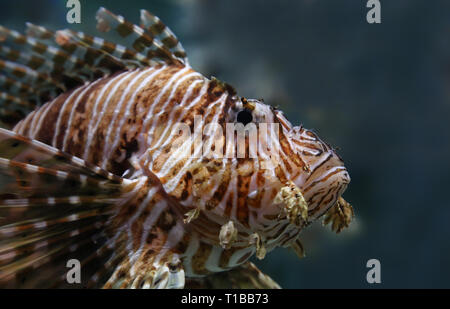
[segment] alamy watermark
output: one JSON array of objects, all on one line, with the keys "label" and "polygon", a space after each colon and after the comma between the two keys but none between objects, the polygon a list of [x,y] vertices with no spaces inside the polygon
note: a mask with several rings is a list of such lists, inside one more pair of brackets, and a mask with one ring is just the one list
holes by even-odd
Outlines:
[{"label": "alamy watermark", "polygon": [[81,264],[79,260],[75,259],[71,259],[67,261],[66,266],[69,270],[66,274],[66,281],[70,284],[80,284],[81,282]]},{"label": "alamy watermark", "polygon": [[[80,0],[67,0],[66,7],[69,9],[66,16],[66,19],[69,24],[75,24],[73,23],[80,24],[81,22],[81,5]],[[381,5],[380,0],[368,0],[366,6],[366,7],[371,9],[367,12],[366,19],[369,24],[375,24],[373,23],[380,24],[381,22]]]},{"label": "alamy watermark", "polygon": [[202,116],[194,116],[193,133],[190,125],[180,122],[171,127],[170,138],[175,137],[172,143],[172,148],[179,158],[198,158],[221,159],[225,158],[230,159],[234,158],[241,159],[245,158],[258,159],[261,161],[263,169],[275,168],[278,164],[280,155],[279,123],[256,123],[250,122],[245,125],[239,122],[235,123],[227,123],[223,126],[218,123],[204,123]]},{"label": "alamy watermark", "polygon": [[79,0],[68,0],[66,4],[66,6],[69,10],[66,15],[66,19],[68,23],[73,24],[75,23],[80,24],[81,22],[81,4]]},{"label": "alamy watermark", "polygon": [[366,19],[369,24],[375,24],[373,23],[380,24],[381,22],[381,4],[379,0],[368,0],[366,6],[366,7],[371,9],[367,12]]},{"label": "alamy watermark", "polygon": [[366,279],[369,284],[380,283],[381,283],[381,264],[379,260],[377,259],[371,259],[367,261],[366,266],[366,267],[371,269],[367,272]]}]

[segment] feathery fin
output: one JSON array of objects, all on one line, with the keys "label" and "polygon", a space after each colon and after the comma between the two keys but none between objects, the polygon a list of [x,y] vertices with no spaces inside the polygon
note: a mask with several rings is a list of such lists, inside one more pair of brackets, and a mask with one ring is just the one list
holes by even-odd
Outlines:
[{"label": "feathery fin", "polygon": [[[160,240],[169,239],[169,231],[162,231],[157,224],[146,232],[156,243],[134,242],[129,230],[144,229],[143,222],[150,212],[155,211],[166,226],[181,226],[182,215],[175,212],[180,206],[167,195],[157,177],[148,170],[145,176],[134,179],[125,179],[50,146],[5,129],[0,130],[0,287],[73,287],[66,282],[67,269],[66,264],[71,258],[80,261],[83,279],[80,287],[175,288],[184,287],[184,273],[177,255],[171,248],[162,246]],[[133,221],[136,225],[130,228]]]},{"label": "feathery fin", "polygon": [[[42,26],[26,23],[25,35],[0,25],[0,91],[8,95],[3,95],[0,99],[0,121],[11,127],[35,108],[55,98],[62,93],[102,77],[109,76],[123,70],[127,70],[163,64],[188,65],[186,54],[181,44],[171,30],[166,26],[155,16],[146,11],[141,11],[141,27],[128,22],[122,16],[117,16],[101,7],[97,14],[98,28],[102,31],[116,30],[123,39],[129,43],[125,46],[107,41],[101,38],[69,30],[52,31]],[[34,91],[26,91],[30,88]],[[13,87],[14,82],[18,84]]]},{"label": "feathery fin", "polygon": [[[83,252],[91,252],[106,240],[104,226],[106,222],[117,210],[117,205],[124,201],[123,196],[133,188],[133,183],[88,164],[59,150],[4,129],[0,129],[0,177],[2,181],[0,188],[0,286],[13,287],[20,283],[21,287],[45,287],[51,282],[59,286],[67,283],[63,281],[55,282],[53,275],[63,275],[67,270],[65,263],[73,257],[83,258]],[[53,279],[47,282],[51,273]]]},{"label": "feathery fin", "polygon": [[[69,30],[62,30],[58,31],[59,42],[63,42],[62,39],[63,37],[70,38],[74,43],[79,45],[83,45],[90,48],[90,50],[99,51],[103,56],[108,55],[114,59],[121,59],[118,61],[127,66],[127,68],[132,69],[139,67],[155,65],[155,62],[153,62],[144,55],[129,49],[121,45],[109,42],[101,38],[89,36],[81,32],[76,32]],[[94,64],[100,64],[100,61]]]},{"label": "feathery fin", "polygon": [[158,17],[145,10],[141,10],[141,26],[146,32],[150,36],[160,40],[163,45],[168,49],[177,57],[181,59],[187,66],[188,62],[186,53],[183,47],[175,35],[170,28],[165,25]]},{"label": "feathery fin", "polygon": [[156,255],[150,254],[151,250],[150,248],[147,250],[143,250],[137,259],[132,265],[128,260],[118,265],[109,279],[104,286],[104,288],[130,288],[134,289],[138,288],[145,289],[182,289],[185,285],[185,273],[180,259],[177,254],[169,255],[161,259],[157,259]]},{"label": "feathery fin", "polygon": [[184,61],[175,55],[156,37],[154,37],[151,33],[146,31],[142,28],[129,22],[121,16],[117,16],[102,7],[97,11],[97,22],[98,20],[97,29],[103,32],[107,32],[113,29],[123,38],[129,40],[129,44],[134,50],[147,56],[149,59],[158,58],[165,62],[175,64],[181,64],[185,65]]}]

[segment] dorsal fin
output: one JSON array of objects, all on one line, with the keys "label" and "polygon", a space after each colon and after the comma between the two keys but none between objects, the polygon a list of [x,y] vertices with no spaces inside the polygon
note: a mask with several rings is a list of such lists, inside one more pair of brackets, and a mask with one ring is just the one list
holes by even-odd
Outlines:
[{"label": "dorsal fin", "polygon": [[41,26],[27,23],[26,35],[0,25],[0,94],[0,121],[12,126],[37,106],[55,98],[62,93],[102,77],[108,76],[121,71],[163,64],[188,66],[185,51],[171,30],[162,23],[159,18],[143,10],[141,12],[141,26],[135,25],[101,7],[97,14],[98,23],[97,28],[104,32],[113,29],[124,39],[125,44],[121,45],[116,43],[109,42],[101,38],[70,30],[53,31]]},{"label": "dorsal fin", "polygon": [[175,35],[170,28],[165,25],[158,17],[145,10],[141,10],[141,27],[145,30],[148,35],[153,37],[157,40],[160,40],[164,46],[168,49],[177,57],[183,60],[184,64],[188,64],[188,61],[186,53],[183,47]]},{"label": "dorsal fin", "polygon": [[[102,7],[97,11],[97,22],[98,20],[97,29],[103,32],[107,32],[113,29],[122,37],[128,40],[128,45],[138,52],[143,54],[150,59],[156,58],[170,64],[181,64],[186,65],[184,58],[181,58],[176,55],[161,41],[157,35],[150,31],[146,31],[141,27],[133,24],[122,17],[116,15]],[[151,20],[151,16],[144,15],[145,24]],[[174,35],[171,36],[177,41],[178,41]]]},{"label": "dorsal fin", "polygon": [[[89,36],[81,32],[76,32],[69,30],[60,30],[57,34],[58,42],[62,47],[67,49],[70,45],[67,44],[74,44],[79,48],[87,51],[92,50],[98,51],[99,54],[108,55],[115,59],[119,59],[126,67],[131,69],[137,67],[148,66],[155,65],[152,61],[143,55],[120,45],[109,42],[101,38]],[[99,61],[93,65],[100,65]]]},{"label": "dorsal fin", "polygon": [[34,37],[47,42],[63,50],[65,54],[75,58],[83,66],[80,67],[67,68],[79,73],[84,72],[90,76],[95,75],[96,72],[102,72],[101,76],[109,74],[116,70],[126,69],[126,65],[122,63],[111,55],[104,51],[94,49],[81,42],[77,37],[68,30],[57,31],[56,33],[43,27],[27,23],[27,34],[32,37]]}]

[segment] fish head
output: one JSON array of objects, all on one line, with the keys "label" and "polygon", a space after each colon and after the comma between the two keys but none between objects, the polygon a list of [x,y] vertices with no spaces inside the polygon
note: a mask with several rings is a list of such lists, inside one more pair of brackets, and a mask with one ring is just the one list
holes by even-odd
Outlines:
[{"label": "fish head", "polygon": [[[173,149],[170,153],[180,153],[184,145],[188,145],[187,150],[194,150],[183,160],[174,155],[181,164],[170,181],[163,183],[168,193],[178,199],[181,204],[193,208],[189,213],[189,221],[195,225],[208,226],[208,230],[215,230],[221,226],[229,226],[229,222],[233,222],[241,235],[258,234],[268,250],[281,246],[287,245],[298,236],[300,230],[325,213],[337,202],[350,182],[350,178],[342,160],[333,148],[319,138],[317,134],[300,126],[295,127],[286,119],[281,111],[259,100],[232,97],[219,109],[210,108],[207,113],[208,117],[194,117],[187,129],[194,128],[194,135],[187,134],[190,142],[172,143]],[[200,215],[201,220],[192,220]]]},{"label": "fish head", "polygon": [[[331,207],[335,205],[346,189],[350,181],[350,177],[342,159],[337,153],[335,149],[322,140],[316,133],[301,126],[293,126],[285,117],[281,111],[265,103],[261,100],[253,100],[240,98],[229,108],[227,120],[234,123],[245,127],[244,132],[241,136],[246,136],[245,151],[245,158],[239,158],[239,142],[237,137],[228,139],[238,145],[226,146],[230,149],[235,149],[234,155],[238,154],[236,170],[239,178],[236,182],[236,190],[244,190],[247,208],[249,216],[253,216],[253,220],[246,217],[243,218],[253,223],[253,229],[266,236],[267,240],[273,239],[273,243],[280,243],[280,237],[287,241],[296,237],[301,229],[327,212]],[[268,230],[274,231],[275,224],[281,228],[276,233],[271,235]],[[239,212],[239,202],[236,211],[229,212],[230,217]],[[300,209],[295,210],[296,204],[302,204]],[[249,128],[252,126],[256,127],[256,133]],[[251,138],[251,132],[258,137]],[[293,216],[301,219],[296,220]]]}]

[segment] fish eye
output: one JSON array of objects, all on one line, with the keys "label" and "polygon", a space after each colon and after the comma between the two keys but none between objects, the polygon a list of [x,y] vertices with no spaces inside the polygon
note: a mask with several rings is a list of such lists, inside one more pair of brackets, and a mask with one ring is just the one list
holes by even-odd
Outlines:
[{"label": "fish eye", "polygon": [[245,109],[241,111],[237,114],[237,122],[242,123],[244,126],[251,122],[252,122],[253,118],[251,111]]}]

